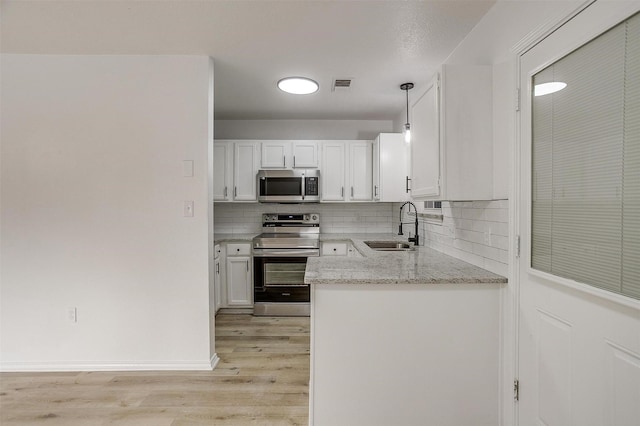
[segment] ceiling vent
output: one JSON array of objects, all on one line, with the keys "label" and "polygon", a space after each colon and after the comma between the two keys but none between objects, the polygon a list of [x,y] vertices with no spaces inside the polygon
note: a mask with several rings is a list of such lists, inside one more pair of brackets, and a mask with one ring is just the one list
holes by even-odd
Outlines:
[{"label": "ceiling vent", "polygon": [[336,92],[336,91],[340,92],[349,91],[351,87],[352,79],[335,79],[333,82],[332,91]]}]

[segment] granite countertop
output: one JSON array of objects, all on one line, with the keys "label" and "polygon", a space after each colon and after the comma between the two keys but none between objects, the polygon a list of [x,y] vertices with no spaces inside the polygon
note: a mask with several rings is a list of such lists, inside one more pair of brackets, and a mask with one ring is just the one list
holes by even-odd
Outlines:
[{"label": "granite countertop", "polygon": [[[417,247],[415,251],[404,252],[374,251],[363,242],[372,240],[407,242],[407,237],[390,234],[320,234],[320,241],[350,241],[363,257],[331,256],[309,257],[304,281],[309,284],[344,284],[348,283],[387,284],[405,283],[412,284],[433,284],[456,283],[466,284],[481,283],[507,283],[506,278],[424,246]],[[214,234],[214,244],[242,242],[250,243],[257,233],[247,234]]]},{"label": "granite countertop", "polygon": [[394,234],[321,234],[320,241],[350,241],[363,257],[327,256],[308,258],[305,280],[309,284],[397,284],[401,283],[412,284],[434,284],[457,283],[465,284],[484,283],[507,283],[506,278],[424,246],[416,247],[416,251],[402,252],[386,252],[372,250],[363,242],[373,240],[406,242],[406,237],[401,237]]}]

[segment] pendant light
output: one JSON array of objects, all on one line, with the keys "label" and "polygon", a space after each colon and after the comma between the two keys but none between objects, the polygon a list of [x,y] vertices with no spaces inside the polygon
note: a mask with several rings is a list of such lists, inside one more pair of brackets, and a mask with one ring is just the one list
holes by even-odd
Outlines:
[{"label": "pendant light", "polygon": [[409,121],[409,112],[408,91],[414,87],[414,83],[404,83],[400,85],[400,88],[406,92],[406,122],[403,129],[404,138],[406,143],[410,143],[411,139],[411,129]]}]

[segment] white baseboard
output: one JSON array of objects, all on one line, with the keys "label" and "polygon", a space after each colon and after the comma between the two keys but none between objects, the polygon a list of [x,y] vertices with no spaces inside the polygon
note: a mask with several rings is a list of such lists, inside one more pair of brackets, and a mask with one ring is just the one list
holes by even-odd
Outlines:
[{"label": "white baseboard", "polygon": [[0,372],[57,372],[80,371],[170,371],[174,370],[181,371],[211,371],[219,361],[216,353],[210,360],[202,361],[156,361],[134,362],[28,362],[0,362]]},{"label": "white baseboard", "polygon": [[211,358],[210,363],[211,370],[214,370],[219,362],[220,360],[216,352]]}]

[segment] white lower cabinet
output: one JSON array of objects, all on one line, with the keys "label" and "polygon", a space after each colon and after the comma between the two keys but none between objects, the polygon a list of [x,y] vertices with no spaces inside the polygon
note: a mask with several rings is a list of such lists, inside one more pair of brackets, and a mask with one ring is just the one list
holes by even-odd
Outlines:
[{"label": "white lower cabinet", "polygon": [[252,270],[251,245],[247,243],[226,244],[225,250],[226,256],[224,262],[225,266],[224,275],[224,283],[225,295],[222,307],[244,308],[253,307],[253,291]]},{"label": "white lower cabinet", "polygon": [[348,251],[347,252],[348,242],[323,242],[321,246],[321,256],[346,256]]},{"label": "white lower cabinet", "polygon": [[337,256],[358,257],[362,257],[362,256],[350,241],[329,241],[321,243],[321,256]]},{"label": "white lower cabinet", "polygon": [[222,294],[221,287],[222,283],[221,268],[221,250],[220,245],[215,245],[214,250],[214,276],[213,307],[216,314],[222,306]]}]

